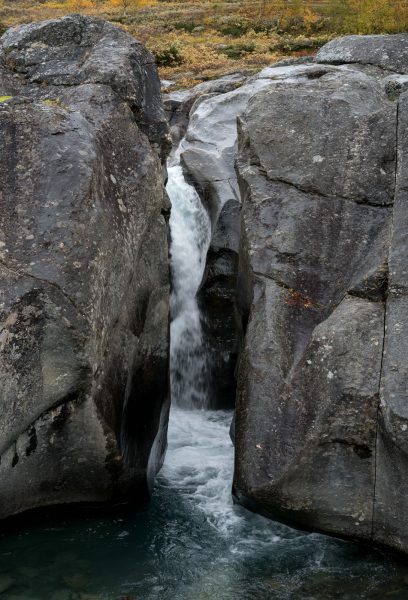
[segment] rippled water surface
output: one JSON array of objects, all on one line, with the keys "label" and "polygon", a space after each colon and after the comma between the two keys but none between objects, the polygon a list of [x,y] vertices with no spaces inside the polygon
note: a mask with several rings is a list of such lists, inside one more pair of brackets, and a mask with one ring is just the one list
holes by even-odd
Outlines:
[{"label": "rippled water surface", "polygon": [[386,554],[315,534],[303,534],[249,513],[231,503],[230,490],[233,455],[228,433],[232,414],[206,411],[186,411],[172,409],[169,452],[149,509],[126,517],[79,520],[50,527],[38,527],[0,539],[0,600],[95,600],[99,599],[126,600],[240,600],[331,599],[339,598],[408,599],[408,568]]}]

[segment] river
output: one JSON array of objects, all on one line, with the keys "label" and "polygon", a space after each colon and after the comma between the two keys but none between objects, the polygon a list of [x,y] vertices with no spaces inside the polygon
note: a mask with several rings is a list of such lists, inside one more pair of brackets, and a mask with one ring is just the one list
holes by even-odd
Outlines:
[{"label": "river", "polygon": [[40,523],[11,535],[0,537],[0,600],[332,600],[381,599],[406,600],[408,596],[408,565],[386,552],[316,534],[303,533],[253,514],[232,503],[231,490],[234,456],[229,434],[232,412],[209,410],[207,384],[210,367],[207,363],[196,293],[201,281],[210,237],[210,222],[197,194],[184,180],[180,166],[176,165],[169,169],[169,192],[173,207],[171,221],[172,240],[171,259],[173,279],[171,343],[171,380],[173,396],[169,430],[169,445],[165,464],[158,478],[151,503],[144,511],[123,513],[113,517],[77,519],[44,524]]}]

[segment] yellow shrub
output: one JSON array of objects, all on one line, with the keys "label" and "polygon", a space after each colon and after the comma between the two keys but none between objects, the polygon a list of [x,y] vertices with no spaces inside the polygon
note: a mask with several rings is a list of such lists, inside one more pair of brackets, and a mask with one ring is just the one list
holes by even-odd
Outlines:
[{"label": "yellow shrub", "polygon": [[151,5],[154,3],[153,0],[109,0],[111,1],[108,3],[122,11],[123,15],[126,16],[130,10],[136,10],[136,9]]}]

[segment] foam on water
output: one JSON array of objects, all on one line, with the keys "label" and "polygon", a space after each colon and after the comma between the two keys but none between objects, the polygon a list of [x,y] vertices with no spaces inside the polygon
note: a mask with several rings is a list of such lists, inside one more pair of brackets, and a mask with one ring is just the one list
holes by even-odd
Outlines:
[{"label": "foam on water", "polygon": [[255,546],[275,544],[284,537],[297,537],[292,530],[269,521],[260,516],[250,514],[240,507],[234,505],[231,494],[232,478],[234,462],[233,447],[229,434],[232,415],[231,411],[213,411],[193,410],[187,411],[174,407],[171,413],[169,432],[169,446],[165,464],[160,479],[161,484],[178,490],[191,506],[191,510],[200,510],[209,524],[229,543],[231,552],[249,552]]},{"label": "foam on water", "polygon": [[196,296],[202,280],[211,233],[210,219],[195,189],[186,182],[181,166],[177,164],[169,168],[167,189],[172,205],[170,224],[171,232],[171,262],[173,289],[171,300],[171,368],[172,408],[168,435],[169,445],[164,469],[161,475],[162,485],[177,489],[190,504],[192,510],[199,509],[219,534],[232,542],[232,552],[249,551],[253,544],[272,544],[280,539],[275,530],[271,532],[266,519],[249,515],[233,504],[231,490],[234,461],[233,448],[229,434],[232,412],[201,410],[209,405],[208,386],[209,367],[204,343],[200,312]]},{"label": "foam on water", "polygon": [[169,436],[169,446],[164,469],[162,475],[169,485],[177,489],[195,506],[204,512],[209,522],[220,532],[224,534],[230,533],[239,522],[240,518],[234,509],[231,497],[231,481],[233,469],[233,449],[228,430],[231,419],[231,414],[223,412],[193,410],[188,412],[173,407],[170,421]]},{"label": "foam on water", "polygon": [[171,300],[171,379],[172,399],[175,404],[189,408],[206,407],[208,399],[206,391],[207,387],[208,365],[203,340],[201,317],[196,297],[204,272],[206,256],[210,240],[211,230],[210,219],[195,189],[185,181],[181,166],[177,165],[168,169],[169,178],[167,188],[172,205],[170,222],[171,234],[171,265],[173,289]]}]

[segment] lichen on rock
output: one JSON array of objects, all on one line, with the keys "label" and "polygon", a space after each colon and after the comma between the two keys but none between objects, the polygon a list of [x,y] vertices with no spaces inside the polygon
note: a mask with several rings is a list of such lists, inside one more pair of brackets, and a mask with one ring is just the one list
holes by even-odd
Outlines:
[{"label": "lichen on rock", "polygon": [[[0,270],[2,280],[0,314],[0,519],[37,507],[64,504],[146,500],[150,482],[164,457],[166,413],[168,406],[168,306],[169,288],[166,207],[162,167],[169,145],[167,124],[161,104],[159,81],[151,54],[138,42],[119,29],[99,19],[76,15],[8,30],[0,40],[0,89],[11,98],[0,104],[0,204]],[[134,421],[125,422],[130,413]]]}]

